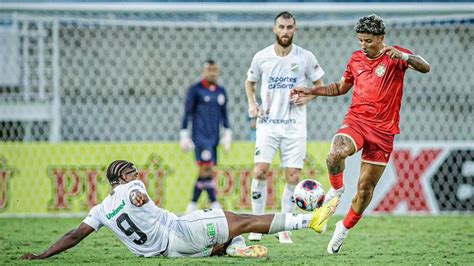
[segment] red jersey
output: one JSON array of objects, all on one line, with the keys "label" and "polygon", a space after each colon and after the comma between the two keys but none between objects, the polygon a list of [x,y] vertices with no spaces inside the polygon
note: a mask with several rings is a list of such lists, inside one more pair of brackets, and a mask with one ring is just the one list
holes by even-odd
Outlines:
[{"label": "red jersey", "polygon": [[[403,91],[403,83],[406,69],[408,68],[408,62],[400,59],[392,59],[386,54],[383,55],[376,59],[368,59],[363,52],[360,50],[353,53],[348,63],[344,76],[345,82],[354,84],[354,89],[351,104],[345,119],[359,121],[380,131],[387,134],[397,134],[400,132],[399,127],[399,115]],[[410,54],[413,52],[398,46],[393,46],[398,50]]]}]

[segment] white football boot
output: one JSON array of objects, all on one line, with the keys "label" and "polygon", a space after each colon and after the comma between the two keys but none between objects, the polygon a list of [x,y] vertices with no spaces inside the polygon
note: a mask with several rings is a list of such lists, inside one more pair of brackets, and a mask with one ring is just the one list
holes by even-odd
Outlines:
[{"label": "white football boot", "polygon": [[260,233],[251,233],[248,235],[248,239],[251,241],[260,241],[262,237],[262,234]]},{"label": "white football boot", "polygon": [[259,245],[246,246],[245,240],[242,236],[238,236],[233,239],[232,239],[231,243],[228,248],[227,246],[226,253],[227,255],[233,257],[242,257],[259,258],[266,257],[268,253],[268,249],[266,247]]},{"label": "white football boot", "polygon": [[327,248],[327,252],[330,254],[337,254],[340,250],[342,246],[343,242],[346,238],[349,232],[349,229],[346,229],[343,224],[341,219],[341,221],[340,221],[336,223],[336,227],[333,235],[329,243]]}]

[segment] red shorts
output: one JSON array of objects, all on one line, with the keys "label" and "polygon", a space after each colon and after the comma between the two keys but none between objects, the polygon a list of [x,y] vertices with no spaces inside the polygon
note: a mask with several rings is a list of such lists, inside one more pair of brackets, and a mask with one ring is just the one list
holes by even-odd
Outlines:
[{"label": "red shorts", "polygon": [[343,135],[350,138],[356,147],[357,151],[362,150],[362,161],[373,164],[386,166],[388,162],[393,148],[394,136],[396,135],[382,133],[364,124],[346,118],[343,123],[343,126],[337,131],[336,135]]}]

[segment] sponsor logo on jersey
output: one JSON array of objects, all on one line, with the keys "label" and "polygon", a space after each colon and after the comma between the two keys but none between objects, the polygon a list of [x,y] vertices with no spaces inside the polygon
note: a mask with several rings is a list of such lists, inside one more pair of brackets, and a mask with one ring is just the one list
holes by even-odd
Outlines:
[{"label": "sponsor logo on jersey", "polygon": [[263,117],[259,119],[258,123],[261,124],[282,124],[286,125],[291,124],[297,124],[296,119],[272,119],[267,117]]},{"label": "sponsor logo on jersey", "polygon": [[107,219],[109,219],[109,220],[117,214],[124,208],[125,204],[124,200],[122,200],[122,203],[116,208],[111,212],[106,215]]},{"label": "sponsor logo on jersey", "polygon": [[287,77],[289,76],[283,77],[276,77],[270,76],[267,81],[269,90],[276,89],[291,89],[296,84],[297,80],[297,78],[295,77]]},{"label": "sponsor logo on jersey", "polygon": [[385,66],[382,64],[381,64],[375,69],[375,73],[377,77],[381,77],[385,74],[386,70]]},{"label": "sponsor logo on jersey", "polygon": [[209,102],[211,98],[210,96],[204,96],[204,100],[205,102]]},{"label": "sponsor logo on jersey", "polygon": [[215,243],[214,242],[216,238],[216,230],[215,225],[214,223],[210,223],[206,225],[207,229],[207,235],[211,243]]},{"label": "sponsor logo on jersey", "polygon": [[297,72],[299,67],[300,66],[296,63],[292,63],[291,66],[291,71],[293,72]]}]

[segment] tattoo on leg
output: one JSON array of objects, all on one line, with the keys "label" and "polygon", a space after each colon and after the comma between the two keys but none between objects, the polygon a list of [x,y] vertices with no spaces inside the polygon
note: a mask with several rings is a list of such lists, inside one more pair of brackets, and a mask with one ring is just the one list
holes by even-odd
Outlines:
[{"label": "tattoo on leg", "polygon": [[339,173],[343,171],[343,168],[341,171],[341,167],[339,165],[334,167],[330,166],[328,168],[329,173],[333,175]]},{"label": "tattoo on leg", "polygon": [[327,162],[328,170],[331,175],[337,174],[344,171],[345,165],[345,158],[349,156],[354,152],[354,148],[351,140],[347,137],[341,135],[337,135],[334,139],[332,149],[330,154],[328,157]]}]

